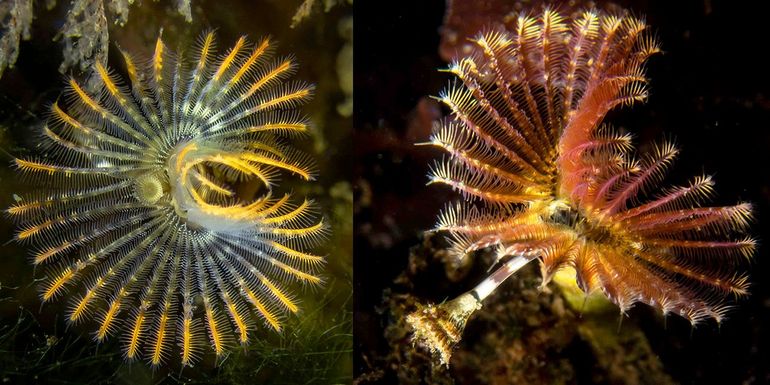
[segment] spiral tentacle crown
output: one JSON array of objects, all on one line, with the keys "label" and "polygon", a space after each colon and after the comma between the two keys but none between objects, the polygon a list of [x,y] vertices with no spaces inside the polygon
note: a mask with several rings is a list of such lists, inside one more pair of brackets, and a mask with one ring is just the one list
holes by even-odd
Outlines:
[{"label": "spiral tentacle crown", "polygon": [[176,344],[182,365],[194,365],[209,344],[219,358],[235,344],[248,344],[259,324],[281,332],[286,314],[299,312],[298,301],[286,286],[319,285],[324,258],[307,251],[322,242],[327,228],[314,203],[281,189],[279,176],[307,182],[314,180],[316,172],[309,156],[293,148],[288,141],[309,131],[309,120],[295,109],[312,97],[313,85],[289,80],[297,68],[293,58],[274,58],[272,42],[267,38],[250,45],[243,36],[227,53],[217,58],[213,32],[201,37],[191,61],[175,55],[158,38],[151,60],[145,65],[138,64],[128,53],[123,53],[128,82],[98,63],[94,69],[104,85],[99,95],[91,96],[74,80],[70,80],[64,103],[54,102],[42,141],[43,158],[15,160],[19,169],[46,187],[39,194],[24,197],[6,211],[21,224],[16,239],[35,245],[34,264],[47,267],[41,297],[47,302],[68,292],[72,295],[66,319],[73,323],[91,319],[97,322],[96,341],[121,333],[125,357],[130,360],[144,356],[154,366],[168,360]]}]

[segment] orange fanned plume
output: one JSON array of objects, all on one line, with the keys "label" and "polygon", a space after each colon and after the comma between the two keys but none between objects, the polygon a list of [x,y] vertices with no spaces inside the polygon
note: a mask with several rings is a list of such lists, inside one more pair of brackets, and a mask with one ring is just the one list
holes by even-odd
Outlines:
[{"label": "orange fanned plume", "polygon": [[[430,182],[445,184],[462,194],[467,203],[450,205],[440,216],[436,230],[448,232],[453,242],[452,251],[458,260],[481,248],[495,247],[499,259],[520,258],[540,261],[544,286],[559,268],[575,268],[578,284],[586,293],[599,289],[623,311],[640,301],[667,313],[679,314],[694,323],[709,318],[721,321],[728,307],[724,300],[731,295],[747,295],[748,278],[735,270],[738,261],[752,256],[756,242],[745,234],[752,212],[748,203],[725,207],[702,207],[714,190],[710,176],[697,177],[685,187],[661,188],[664,175],[678,152],[670,141],[655,145],[651,151],[636,155],[629,135],[617,132],[601,122],[609,110],[645,100],[648,91],[643,65],[659,49],[643,21],[631,16],[587,10],[572,20],[550,8],[535,17],[522,14],[507,19],[506,27],[480,33],[473,41],[473,51],[451,64],[448,71],[458,78],[438,98],[451,112],[451,117],[437,125],[430,143],[444,150],[447,156],[433,167]],[[431,328],[444,313],[452,313],[458,302],[423,309],[410,316],[418,340],[423,340],[447,362],[445,326]],[[473,295],[479,302],[489,293],[489,284],[496,285],[514,272],[503,261],[505,271],[477,287]],[[472,307],[465,306],[464,317],[448,316],[460,330]]]}]

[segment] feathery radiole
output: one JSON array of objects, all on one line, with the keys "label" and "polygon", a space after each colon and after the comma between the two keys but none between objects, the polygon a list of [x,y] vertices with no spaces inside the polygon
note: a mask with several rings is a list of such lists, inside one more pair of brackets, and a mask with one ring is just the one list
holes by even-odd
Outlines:
[{"label": "feathery radiole", "polygon": [[454,257],[460,259],[477,250],[493,246],[499,267],[474,289],[444,304],[423,306],[407,316],[417,342],[427,347],[446,365],[469,317],[498,285],[532,260],[539,260],[544,286],[559,269],[569,267],[576,271],[577,284],[586,294],[599,289],[624,312],[637,301],[686,318],[694,324],[709,317],[720,323],[728,307],[723,303],[728,295],[747,295],[748,278],[735,270],[740,259],[752,256],[756,241],[745,235],[751,216],[751,206],[745,203],[724,207],[701,207],[714,191],[710,176],[695,177],[689,185],[665,189],[658,187],[678,151],[670,141],[655,145],[651,152],[635,156],[631,138],[601,123],[608,110],[644,100],[647,96],[644,63],[659,50],[642,19],[595,10],[582,12],[573,20],[548,7],[539,16],[517,15],[503,28],[493,29],[475,37],[473,52],[456,60],[447,70],[459,79],[437,98],[451,110],[451,117],[438,124],[429,144],[443,149],[448,156],[434,165],[429,182],[449,185],[464,196],[466,202],[448,206],[441,214],[435,230],[449,233]]},{"label": "feathery radiole", "polygon": [[120,333],[125,357],[131,361],[144,355],[153,366],[165,362],[176,345],[182,366],[194,365],[208,344],[220,358],[235,345],[247,345],[260,325],[281,332],[286,314],[299,312],[297,298],[286,289],[293,282],[317,286],[324,258],[307,252],[324,238],[326,226],[313,202],[282,191],[280,178],[294,175],[304,181],[314,181],[315,173],[311,157],[293,148],[286,139],[307,134],[310,122],[295,109],[310,99],[314,86],[289,80],[297,67],[292,57],[276,58],[272,53],[275,44],[266,38],[250,45],[244,36],[223,56],[217,56],[213,32],[202,36],[190,61],[168,50],[160,37],[146,66],[124,52],[128,83],[98,62],[93,70],[104,85],[98,95],[90,95],[75,79],[70,80],[64,102],[54,102],[41,144],[46,157],[15,160],[18,169],[46,185],[38,194],[24,197],[6,211],[21,224],[15,239],[36,246],[34,265],[47,267],[41,297],[44,303],[69,292],[71,298],[67,320],[72,323],[95,319],[97,342]]}]

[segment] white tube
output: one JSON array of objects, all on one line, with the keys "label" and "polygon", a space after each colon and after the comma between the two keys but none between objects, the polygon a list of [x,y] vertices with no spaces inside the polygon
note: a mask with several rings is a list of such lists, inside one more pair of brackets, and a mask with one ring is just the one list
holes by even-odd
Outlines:
[{"label": "white tube", "polygon": [[515,256],[480,283],[472,290],[475,294],[476,298],[480,302],[490,294],[504,281],[532,260],[523,256]]}]

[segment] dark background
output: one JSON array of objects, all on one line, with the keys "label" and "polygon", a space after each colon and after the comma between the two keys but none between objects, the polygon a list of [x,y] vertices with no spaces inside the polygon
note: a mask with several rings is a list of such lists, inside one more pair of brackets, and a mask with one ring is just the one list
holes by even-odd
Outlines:
[{"label": "dark background", "polygon": [[[664,320],[646,305],[637,305],[629,314],[645,332],[652,347],[673,379],[684,384],[770,384],[770,337],[766,328],[770,323],[770,267],[766,242],[770,220],[770,115],[770,77],[765,56],[770,9],[766,2],[706,1],[619,1],[615,3],[645,17],[665,53],[651,58],[646,69],[651,91],[648,102],[611,112],[605,121],[634,133],[638,149],[651,141],[674,137],[681,151],[666,180],[666,184],[683,184],[693,176],[704,173],[715,176],[717,196],[712,202],[716,205],[747,201],[755,203],[755,221],[751,234],[759,239],[759,248],[748,268],[751,276],[751,297],[740,300],[721,327],[710,321],[692,328],[686,320],[674,316]],[[377,358],[388,353],[382,330],[388,321],[380,309],[384,289],[392,286],[393,279],[406,267],[409,248],[419,244],[422,231],[433,226],[438,209],[457,196],[447,189],[433,186],[425,187],[427,167],[438,153],[412,144],[427,140],[426,118],[442,112],[420,98],[438,93],[450,78],[436,70],[447,65],[438,55],[439,31],[444,14],[443,0],[424,1],[394,1],[381,5],[358,3],[355,10],[356,26],[355,73],[356,99],[354,120],[356,205],[355,210],[355,377],[362,379],[384,369],[377,367]],[[394,380],[385,374],[382,383]]]}]

